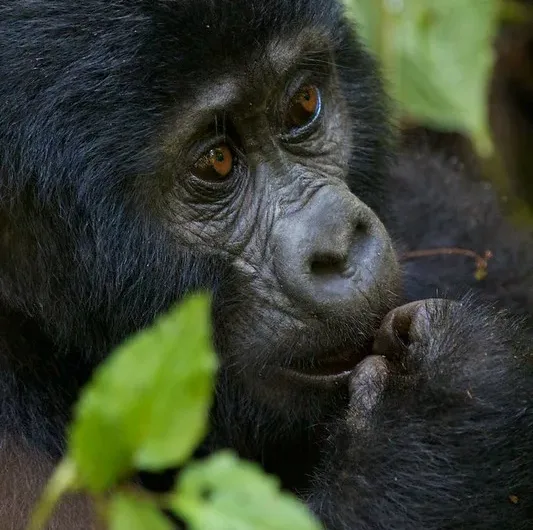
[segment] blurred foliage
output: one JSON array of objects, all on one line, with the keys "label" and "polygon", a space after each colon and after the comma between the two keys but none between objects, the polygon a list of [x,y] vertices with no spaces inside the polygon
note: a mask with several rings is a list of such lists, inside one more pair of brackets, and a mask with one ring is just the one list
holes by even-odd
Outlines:
[{"label": "blurred foliage", "polygon": [[494,58],[492,42],[496,31],[500,13],[498,0],[346,0],[349,12],[353,17],[361,35],[371,50],[378,55],[390,85],[390,92],[400,107],[401,119],[444,130],[463,132],[471,137],[481,155],[488,156],[492,150],[488,124],[487,109],[488,86]]},{"label": "blurred foliage", "polygon": [[[192,530],[319,530],[320,525],[301,502],[290,494],[281,492],[279,479],[266,475],[258,465],[242,461],[231,453],[221,452],[199,462],[190,461],[194,451],[205,435],[212,398],[216,358],[211,342],[209,297],[199,294],[190,297],[151,327],[137,334],[120,347],[99,367],[79,399],[70,429],[66,454],[53,475],[35,512],[30,526],[32,530],[44,528],[55,506],[66,492],[84,492],[92,497],[100,517],[110,530],[170,530],[174,527],[164,512],[170,512],[187,522]],[[179,466],[183,469],[173,491],[165,496],[134,487],[130,480],[137,471],[162,471]]]}]

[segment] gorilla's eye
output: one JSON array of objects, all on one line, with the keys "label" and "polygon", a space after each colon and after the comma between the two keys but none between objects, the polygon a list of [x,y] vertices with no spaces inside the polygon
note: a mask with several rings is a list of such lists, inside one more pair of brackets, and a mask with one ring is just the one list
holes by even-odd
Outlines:
[{"label": "gorilla's eye", "polygon": [[303,85],[291,99],[287,111],[285,118],[285,128],[290,133],[298,133],[298,131],[313,123],[320,113],[321,107],[321,100],[319,91],[317,87],[312,85]]},{"label": "gorilla's eye", "polygon": [[232,152],[227,144],[223,143],[211,149],[204,155],[197,160],[192,169],[193,174],[199,178],[208,181],[217,181],[224,180],[231,172],[233,168],[233,156]]}]

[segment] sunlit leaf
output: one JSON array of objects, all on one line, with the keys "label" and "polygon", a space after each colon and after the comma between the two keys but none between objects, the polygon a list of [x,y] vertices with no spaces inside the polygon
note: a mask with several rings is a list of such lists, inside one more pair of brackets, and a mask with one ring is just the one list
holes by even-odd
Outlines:
[{"label": "sunlit leaf", "polygon": [[180,464],[188,458],[205,433],[216,362],[210,341],[209,306],[207,297],[196,295],[188,299],[168,315],[162,318],[151,328],[138,334],[123,345],[98,369],[92,381],[84,391],[76,409],[76,416],[70,432],[69,452],[76,463],[82,483],[94,491],[101,491],[135,468],[154,470]]},{"label": "sunlit leaf", "polygon": [[108,526],[109,530],[173,530],[174,527],[168,518],[166,518],[156,504],[145,499],[141,499],[130,495],[120,494],[115,494],[112,498],[109,505]]},{"label": "sunlit leaf", "polygon": [[276,478],[265,474],[258,465],[238,459],[230,453],[222,452],[202,462],[190,464],[182,474],[172,498],[172,506],[175,512],[186,521],[192,530],[318,530],[320,525],[303,504],[290,494],[281,492],[279,482]]}]

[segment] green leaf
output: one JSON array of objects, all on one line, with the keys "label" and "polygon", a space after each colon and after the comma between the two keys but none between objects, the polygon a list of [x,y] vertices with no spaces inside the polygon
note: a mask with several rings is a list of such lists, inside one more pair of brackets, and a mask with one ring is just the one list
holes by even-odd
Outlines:
[{"label": "green leaf", "polygon": [[209,301],[206,296],[196,295],[189,298],[168,315],[158,320],[154,326],[138,334],[116,350],[101,366],[83,393],[76,409],[75,420],[70,432],[69,452],[77,467],[82,484],[95,492],[104,490],[133,469],[156,470],[180,464],[188,458],[205,433],[216,363],[210,340]]},{"label": "green leaf", "polygon": [[112,498],[109,505],[108,526],[109,530],[173,530],[173,526],[169,520],[164,516],[156,504],[148,500],[135,497],[131,495],[121,494],[115,494]]},{"label": "green leaf", "polygon": [[408,117],[421,123],[447,130],[463,131],[471,135],[482,155],[490,155],[491,145],[488,129],[487,104],[489,78],[494,60],[492,42],[499,14],[498,0],[469,1],[461,0],[346,0],[351,13],[361,29],[361,34],[368,44],[380,57],[390,81],[392,94]]},{"label": "green leaf", "polygon": [[220,452],[204,461],[190,464],[181,475],[175,491],[171,498],[171,505],[176,514],[183,518],[193,530],[319,530],[320,525],[303,504],[290,494],[280,492],[279,480],[264,473],[258,465],[239,460],[230,452]]},{"label": "green leaf", "polygon": [[356,25],[360,36],[370,48],[381,55],[382,26],[384,22],[382,8],[379,0],[347,0],[347,4],[349,11]]}]

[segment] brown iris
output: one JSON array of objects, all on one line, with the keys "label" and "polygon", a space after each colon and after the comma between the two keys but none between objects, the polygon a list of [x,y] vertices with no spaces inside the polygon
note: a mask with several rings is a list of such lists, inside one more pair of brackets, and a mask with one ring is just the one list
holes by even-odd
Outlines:
[{"label": "brown iris", "polygon": [[221,144],[211,149],[194,164],[193,169],[193,173],[199,178],[210,181],[224,180],[231,172],[233,168],[233,155],[227,144]]},{"label": "brown iris", "polygon": [[303,85],[291,99],[289,105],[285,120],[286,129],[290,130],[299,129],[311,123],[319,111],[320,99],[318,89],[312,85]]}]

